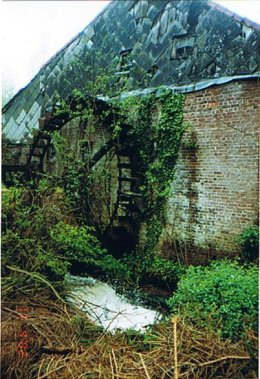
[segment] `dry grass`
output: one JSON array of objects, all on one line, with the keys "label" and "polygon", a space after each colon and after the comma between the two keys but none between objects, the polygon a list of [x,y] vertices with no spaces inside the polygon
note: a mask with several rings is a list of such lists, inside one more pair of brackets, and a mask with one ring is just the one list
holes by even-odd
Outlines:
[{"label": "dry grass", "polygon": [[[90,321],[85,314],[70,307],[58,300],[40,299],[30,300],[26,298],[18,301],[2,301],[2,379],[77,379],[89,378],[98,379],[171,379],[246,378],[250,379],[257,378],[257,374],[249,369],[252,361],[245,348],[241,343],[234,344],[228,341],[220,341],[217,336],[210,334],[204,330],[198,330],[184,320],[176,319],[171,322],[155,326],[143,337],[137,334],[131,336],[125,332],[112,334],[103,332]],[[23,351],[28,352],[28,356],[24,357],[19,356],[19,340],[21,343],[21,331],[26,331],[28,346]],[[251,342],[257,347],[257,340],[254,335],[250,335]]]}]

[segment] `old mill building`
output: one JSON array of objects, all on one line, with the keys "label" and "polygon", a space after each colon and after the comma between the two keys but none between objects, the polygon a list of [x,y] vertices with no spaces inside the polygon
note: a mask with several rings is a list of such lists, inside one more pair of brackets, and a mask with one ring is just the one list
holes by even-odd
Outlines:
[{"label": "old mill building", "polygon": [[[72,150],[78,149],[80,139],[88,135],[92,169],[106,161],[110,184],[109,213],[102,206],[92,215],[112,247],[116,249],[116,243],[130,250],[136,245],[145,243],[147,225],[139,189],[141,177],[135,169],[136,152],[134,146],[121,149],[112,137],[109,122],[97,123],[91,130],[88,121],[82,124],[80,117],[60,116],[54,111],[63,99],[73,105],[73,92],[92,80],[93,74],[84,60],[90,58],[95,71],[106,70],[111,62],[113,80],[108,93],[98,93],[94,99],[96,112],[107,108],[113,92],[123,98],[156,94],[166,90],[185,95],[183,110],[184,122],[189,126],[183,135],[167,200],[165,223],[158,242],[157,251],[169,258],[184,254],[187,261],[202,262],[213,256],[229,256],[237,253],[236,236],[246,227],[258,222],[258,141],[260,94],[260,26],[225,9],[211,1],[179,0],[126,0],[112,2],[80,33],[46,63],[28,85],[17,93],[3,109],[2,170],[5,184],[11,183],[12,173],[22,173],[25,179],[34,178],[46,172],[58,172],[59,160],[53,145],[52,132],[60,132],[69,142]],[[161,118],[159,109],[153,118]],[[83,68],[79,74],[79,61]]]}]

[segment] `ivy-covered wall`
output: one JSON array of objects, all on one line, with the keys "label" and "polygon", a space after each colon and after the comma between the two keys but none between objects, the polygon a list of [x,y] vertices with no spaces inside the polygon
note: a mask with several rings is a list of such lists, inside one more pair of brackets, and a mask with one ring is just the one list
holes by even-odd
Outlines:
[{"label": "ivy-covered wall", "polygon": [[[72,199],[82,210],[87,204],[78,201],[78,197],[87,198],[91,208],[91,215],[101,232],[105,230],[111,219],[115,225],[119,225],[117,216],[125,216],[126,212],[120,213],[120,205],[114,215],[115,205],[118,201],[118,159],[116,148],[123,144],[120,138],[122,131],[128,132],[123,141],[132,155],[133,171],[127,175],[137,177],[136,190],[143,197],[134,199],[142,214],[135,214],[138,233],[138,245],[143,252],[152,251],[171,259],[201,264],[211,258],[233,255],[238,252],[236,237],[246,227],[258,222],[258,143],[257,136],[259,124],[260,87],[256,79],[250,79],[226,84],[183,95],[173,95],[169,92],[160,90],[155,94],[142,97],[133,97],[120,104],[116,100],[114,105],[122,116],[121,122],[117,119],[115,124],[104,127],[97,121],[94,127],[90,125],[85,128],[79,120],[73,120],[63,127],[61,134],[67,142],[67,149],[63,160],[59,163],[53,152],[49,151],[46,166],[52,173],[57,172],[57,162],[62,166],[67,159],[67,187],[72,195]],[[82,168],[90,150],[94,153],[112,138],[118,138],[117,143],[99,162],[92,171],[89,182]],[[3,154],[14,164],[17,155],[10,155],[8,149],[4,149]],[[56,145],[63,142],[56,138]],[[25,157],[23,149],[18,153]],[[90,184],[91,192],[87,191]]]}]

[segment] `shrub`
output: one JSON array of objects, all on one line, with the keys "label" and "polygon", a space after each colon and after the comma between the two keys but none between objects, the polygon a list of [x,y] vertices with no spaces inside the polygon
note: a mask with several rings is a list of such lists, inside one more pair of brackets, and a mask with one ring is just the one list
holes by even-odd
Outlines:
[{"label": "shrub", "polygon": [[245,228],[242,232],[237,239],[238,244],[241,246],[242,252],[242,257],[249,261],[254,261],[258,258],[259,250],[259,227],[257,226],[250,226],[252,227]]},{"label": "shrub", "polygon": [[156,256],[151,260],[151,264],[147,267],[147,273],[160,279],[166,282],[177,282],[183,274],[184,274],[185,270],[184,266],[180,266],[179,264],[163,258],[158,256]]},{"label": "shrub", "polygon": [[96,263],[99,267],[106,275],[109,279],[116,279],[125,281],[129,281],[131,278],[132,274],[127,265],[119,260],[115,259],[112,255],[108,254],[106,254],[103,258]]},{"label": "shrub", "polygon": [[129,277],[129,272],[126,265],[118,261],[112,255],[108,254],[106,249],[102,248],[101,244],[95,236],[93,228],[86,226],[74,226],[61,222],[52,228],[50,235],[56,246],[55,250],[66,259],[71,262],[76,262],[84,264],[92,268],[95,268],[102,271],[106,275],[119,278],[125,278],[125,276]]},{"label": "shrub", "polygon": [[93,228],[86,226],[74,226],[67,224],[63,222],[60,222],[51,229],[50,234],[52,239],[56,245],[57,251],[62,252],[63,256],[69,259],[81,261],[91,261],[101,257],[106,251],[102,248],[98,239],[94,236],[94,232]]},{"label": "shrub", "polygon": [[38,253],[36,256],[34,266],[35,271],[45,275],[46,276],[50,278],[54,281],[57,280],[62,280],[69,269],[71,265],[66,259],[63,259],[52,252],[38,251]]},{"label": "shrub", "polygon": [[37,186],[26,185],[22,186],[18,185],[3,190],[2,203],[2,261],[3,275],[8,275],[7,266],[15,266],[28,271],[38,273],[53,281],[62,280],[67,271],[75,264],[84,268],[93,268],[112,278],[128,279],[130,275],[127,265],[118,261],[103,248],[95,235],[95,230],[87,226],[77,226],[64,192],[61,188],[55,187],[45,179],[39,182]]},{"label": "shrub", "polygon": [[70,265],[68,261],[62,257],[57,255],[53,248],[53,244],[49,237],[49,231],[58,220],[71,220],[71,213],[64,195],[62,189],[55,187],[48,180],[44,179],[39,182],[37,186],[28,183],[21,186],[18,182],[15,186],[3,189],[2,200],[2,238],[1,242],[2,252],[2,272],[4,276],[8,274],[7,266],[15,266],[27,271],[39,273],[54,281],[61,280]]},{"label": "shrub", "polygon": [[177,283],[185,272],[186,268],[178,263],[169,260],[156,255],[155,253],[146,253],[140,250],[135,254],[127,254],[119,260],[127,266],[128,270],[131,274],[133,279],[138,283],[139,282],[146,281],[148,277],[148,279],[157,284],[169,287],[175,287]]},{"label": "shrub", "polygon": [[251,266],[240,266],[237,262],[223,261],[216,261],[205,267],[190,267],[180,281],[178,287],[177,292],[167,301],[173,313],[179,312],[186,315],[199,326],[207,326],[219,333],[221,337],[239,339],[244,333],[245,329],[257,329],[258,293],[258,272],[257,267]]}]

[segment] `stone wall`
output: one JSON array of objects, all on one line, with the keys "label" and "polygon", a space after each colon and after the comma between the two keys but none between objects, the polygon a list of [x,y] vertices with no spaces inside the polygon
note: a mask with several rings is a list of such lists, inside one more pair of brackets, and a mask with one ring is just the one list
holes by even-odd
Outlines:
[{"label": "stone wall", "polygon": [[173,181],[168,210],[168,224],[161,242],[162,253],[169,256],[169,251],[175,250],[175,253],[185,255],[185,260],[202,262],[210,257],[237,253],[235,238],[244,228],[258,221],[258,147],[258,134],[260,115],[259,111],[260,97],[260,84],[255,80],[236,82],[203,90],[198,92],[187,94],[184,111],[186,121],[190,126],[184,136],[176,168],[175,180]]}]

